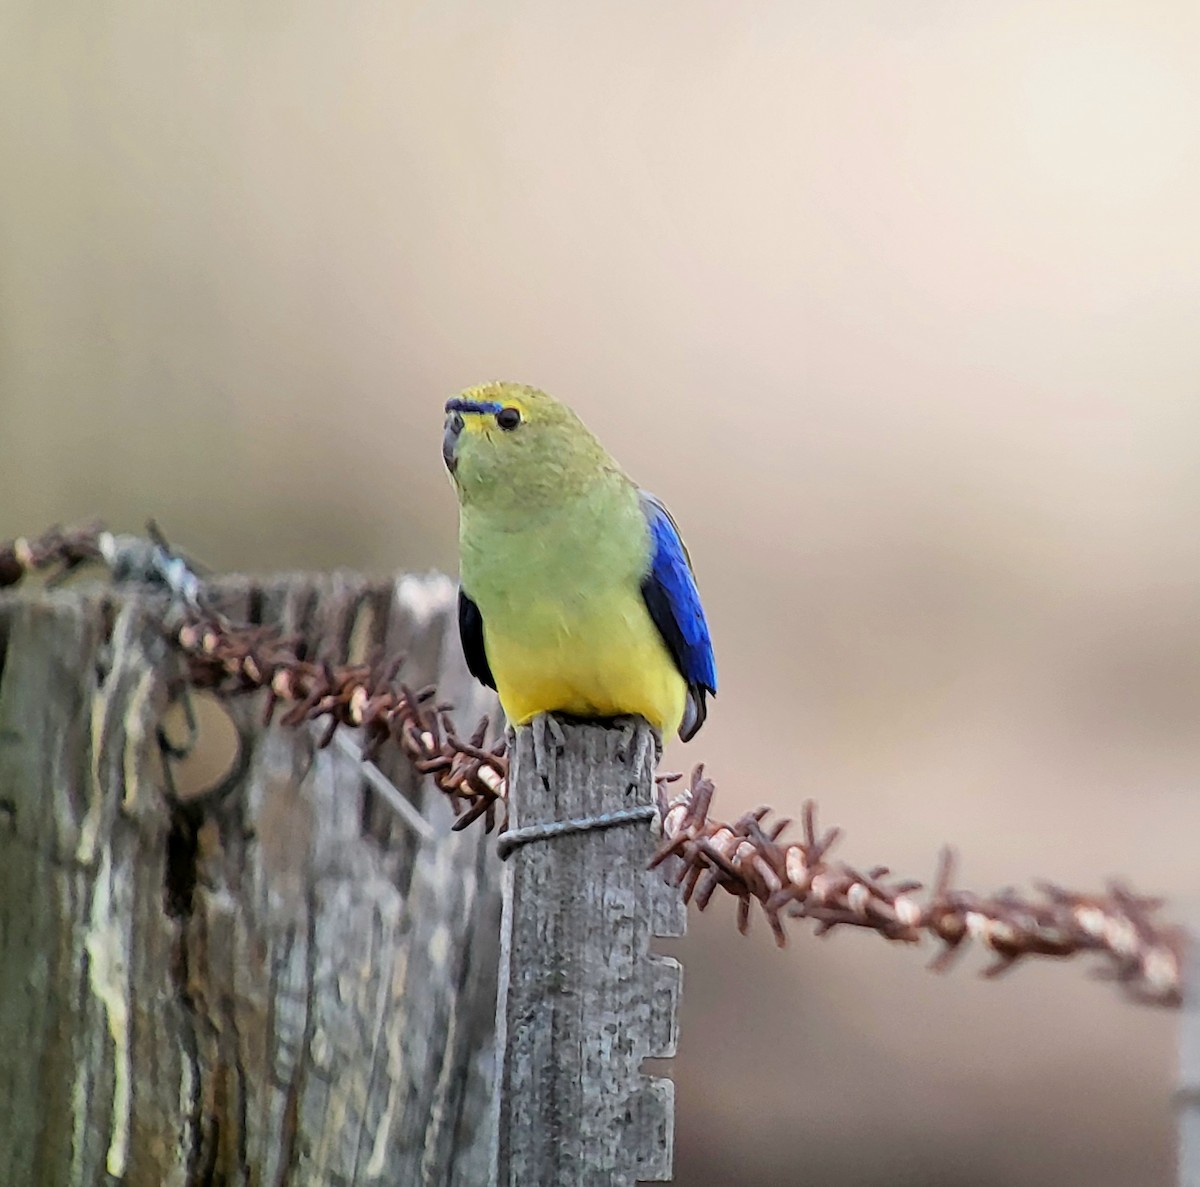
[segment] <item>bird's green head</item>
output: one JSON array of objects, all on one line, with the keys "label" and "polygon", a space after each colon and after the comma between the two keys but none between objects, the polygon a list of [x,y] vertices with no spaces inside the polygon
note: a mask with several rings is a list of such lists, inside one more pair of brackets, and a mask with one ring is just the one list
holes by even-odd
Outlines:
[{"label": "bird's green head", "polygon": [[540,390],[516,383],[497,382],[469,388],[447,402],[443,442],[443,458],[463,504],[534,508],[557,503],[582,490],[604,472],[616,467],[601,445],[571,409]]}]

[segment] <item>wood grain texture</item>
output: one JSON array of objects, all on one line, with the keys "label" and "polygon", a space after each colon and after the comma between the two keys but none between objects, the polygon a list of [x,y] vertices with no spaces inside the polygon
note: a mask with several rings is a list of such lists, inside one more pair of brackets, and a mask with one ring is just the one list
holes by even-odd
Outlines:
[{"label": "wood grain texture", "polygon": [[[498,1045],[501,1051],[497,1173],[500,1187],[618,1187],[671,1178],[674,1086],[671,1081],[642,1074],[643,1060],[674,1055],[681,972],[676,960],[651,954],[651,936],[681,936],[685,915],[679,893],[646,867],[657,841],[652,824],[644,822],[531,842],[514,851],[507,863],[498,1012]],[[653,753],[644,723],[634,738],[616,728],[561,720],[563,747],[535,747],[533,728],[518,731],[510,782],[510,811],[514,826],[599,815],[652,801]]]},{"label": "wood grain texture", "polygon": [[[163,602],[152,596],[101,589],[0,597],[0,1182],[9,1187],[114,1183],[150,1187],[421,1184],[474,1187],[487,1181],[492,1150],[499,866],[482,828],[451,834],[449,807],[399,758],[389,772],[439,834],[435,843],[421,844],[375,799],[353,763],[333,749],[318,752],[308,731],[260,727],[261,697],[235,703],[233,714],[247,740],[245,771],[219,793],[175,804],[166,795],[156,735],[176,661],[158,628]],[[394,585],[337,575],[220,583],[222,606],[233,618],[272,623],[305,639],[311,654],[341,657],[374,644],[409,657],[403,675],[413,685],[436,681],[468,728],[494,703],[466,674],[454,630],[453,586],[443,578],[405,578]]]}]

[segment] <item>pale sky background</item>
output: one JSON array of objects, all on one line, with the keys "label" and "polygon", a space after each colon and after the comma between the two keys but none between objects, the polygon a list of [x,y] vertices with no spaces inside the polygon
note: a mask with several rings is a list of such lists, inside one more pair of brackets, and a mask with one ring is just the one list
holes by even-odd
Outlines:
[{"label": "pale sky background", "polygon": [[[535,383],[571,401],[632,474],[667,500],[686,532],[716,639],[722,686],[703,733],[667,763],[707,762],[728,817],[764,801],[794,813],[809,794],[847,831],[846,858],[928,877],[939,845],[954,841],[969,885],[984,891],[1041,877],[1092,888],[1114,873],[1171,896],[1176,917],[1200,914],[1196,853],[1200,808],[1200,333],[1200,6],[1160,0],[809,0],[637,3],[220,2],[196,6],[8,0],[0,35],[0,538],[99,515],[123,529],[156,515],[174,539],[218,569],[453,567],[455,511],[438,455],[442,401],[459,387],[499,376]],[[749,1182],[847,1187],[1167,1187],[1171,1180],[1175,1019],[1125,1002],[1079,966],[1025,968],[1001,984],[923,971],[929,953],[893,950],[871,935],[815,940],[803,926],[778,953],[762,929],[742,940],[723,902],[676,947],[686,966],[679,1086],[678,1184],[723,1187]]]}]

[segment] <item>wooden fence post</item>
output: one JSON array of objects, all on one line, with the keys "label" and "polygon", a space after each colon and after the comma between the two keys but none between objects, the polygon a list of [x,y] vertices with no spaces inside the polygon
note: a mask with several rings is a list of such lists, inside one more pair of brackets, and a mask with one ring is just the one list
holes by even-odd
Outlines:
[{"label": "wooden fence post", "polygon": [[[656,843],[653,823],[645,821],[531,841],[511,852],[505,882],[497,1040],[501,1054],[497,1166],[499,1187],[630,1187],[637,1182],[671,1178],[674,1083],[642,1074],[644,1059],[674,1055],[680,970],[676,960],[650,955],[651,935],[681,936],[685,913],[679,893],[646,867]],[[644,723],[634,739],[615,728],[563,721],[561,746],[535,747],[533,729],[519,730],[510,778],[510,825],[513,829],[616,812],[653,802],[652,750]]]},{"label": "wooden fence post", "polygon": [[[218,795],[174,805],[166,794],[156,731],[178,661],[160,631],[163,598],[116,588],[0,597],[0,1182],[9,1187],[120,1182],[126,1187],[316,1187],[378,1184],[475,1187],[487,1181],[493,1150],[494,1022],[499,869],[492,840],[481,827],[450,834],[448,805],[397,756],[388,772],[435,828],[436,840],[421,842],[378,804],[356,765],[334,748],[317,752],[309,731],[260,725],[261,696],[231,705],[248,738],[245,770]],[[409,657],[403,674],[414,686],[435,680],[469,725],[493,705],[464,671],[454,624],[454,590],[445,578],[406,578],[393,585],[338,575],[216,583],[220,607],[234,620],[267,622],[304,638],[311,654],[339,657],[374,644]]]}]

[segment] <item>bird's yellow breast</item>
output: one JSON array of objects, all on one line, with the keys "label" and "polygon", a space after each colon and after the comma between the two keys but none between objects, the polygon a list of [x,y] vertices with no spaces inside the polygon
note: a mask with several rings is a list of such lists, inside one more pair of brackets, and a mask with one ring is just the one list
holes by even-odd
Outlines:
[{"label": "bird's yellow breast", "polygon": [[559,711],[583,717],[610,717],[634,714],[644,717],[666,737],[677,730],[685,708],[686,686],[649,615],[636,587],[629,591],[609,590],[605,596],[567,606],[560,602],[533,600],[524,604],[520,614],[485,617],[485,646],[501,702],[512,724],[526,724],[540,712]]}]

